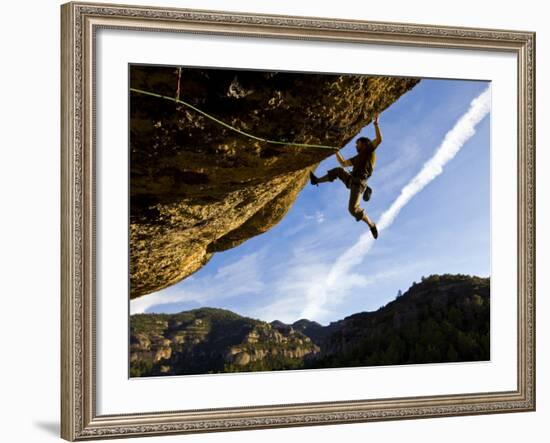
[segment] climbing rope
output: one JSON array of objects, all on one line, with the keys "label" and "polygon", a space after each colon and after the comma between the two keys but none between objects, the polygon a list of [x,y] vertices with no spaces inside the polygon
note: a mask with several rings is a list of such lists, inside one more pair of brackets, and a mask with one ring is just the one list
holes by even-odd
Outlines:
[{"label": "climbing rope", "polygon": [[209,119],[226,128],[238,133],[251,139],[271,144],[293,146],[299,147],[335,150],[339,150],[339,147],[315,144],[311,144],[291,142],[272,140],[259,137],[241,130],[224,122],[194,106],[178,98],[174,98],[134,88],[130,88],[130,91],[137,93],[159,98],[175,102],[184,105]]}]

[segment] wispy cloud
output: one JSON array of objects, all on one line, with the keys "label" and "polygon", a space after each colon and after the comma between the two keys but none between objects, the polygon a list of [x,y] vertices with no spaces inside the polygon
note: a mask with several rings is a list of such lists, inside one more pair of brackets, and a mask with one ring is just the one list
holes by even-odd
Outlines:
[{"label": "wispy cloud", "polygon": [[314,214],[311,215],[307,214],[304,216],[306,220],[314,220],[319,224],[324,222],[325,221],[325,217],[323,213],[321,211],[317,210]]},{"label": "wispy cloud", "polygon": [[217,303],[221,300],[243,295],[260,293],[265,290],[265,284],[262,277],[262,264],[265,253],[264,249],[254,253],[245,255],[238,260],[228,265],[220,267],[214,275],[209,277],[207,286],[201,277],[192,276],[186,279],[186,284],[184,288],[175,286],[130,301],[130,314],[143,313],[152,307],[169,304],[194,302],[203,305],[213,302]]},{"label": "wispy cloud", "polygon": [[395,191],[404,185],[410,178],[411,165],[421,161],[420,157],[422,152],[420,144],[420,137],[416,134],[410,134],[403,140],[399,140],[384,147],[385,152],[391,151],[398,153],[392,161],[377,169],[372,181],[374,183],[384,184],[384,186],[377,186],[377,194],[386,193],[389,195],[394,195]]},{"label": "wispy cloud", "polygon": [[276,319],[291,323],[301,318],[305,318],[323,323],[329,320],[335,320],[332,307],[342,301],[346,295],[355,290],[363,290],[382,279],[391,277],[399,272],[392,270],[367,276],[357,273],[351,273],[331,288],[330,306],[326,304],[317,307],[314,313],[305,311],[301,308],[310,302],[309,297],[322,291],[323,279],[331,267],[326,263],[317,265],[298,268],[287,277],[279,283],[275,297],[271,303],[266,306],[255,308],[254,315],[270,321]]},{"label": "wispy cloud", "polygon": [[[442,173],[444,167],[459,151],[470,138],[474,135],[477,124],[489,113],[491,100],[490,89],[489,87],[472,101],[468,110],[455,124],[453,128],[447,133],[435,153],[424,165],[418,174],[403,187],[399,195],[387,210],[381,215],[378,225],[379,232],[388,228],[394,221],[403,207],[429,183]],[[307,291],[307,302],[302,312],[301,317],[313,318],[318,317],[334,294],[334,290],[340,290],[342,286],[342,281],[350,280],[352,285],[356,279],[356,275],[351,271],[354,267],[360,264],[375,242],[368,231],[359,237],[358,241],[338,257],[323,279],[310,286]]]}]

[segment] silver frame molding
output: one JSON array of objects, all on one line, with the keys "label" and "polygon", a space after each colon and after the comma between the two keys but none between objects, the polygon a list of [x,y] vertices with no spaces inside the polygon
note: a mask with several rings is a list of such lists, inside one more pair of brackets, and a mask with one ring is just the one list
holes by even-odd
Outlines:
[{"label": "silver frame molding", "polygon": [[[304,17],[119,5],[72,2],[61,6],[61,172],[61,436],[70,441],[105,438],[205,432],[420,418],[528,411],[535,411],[535,34],[531,32]],[[94,36],[98,28],[176,32],[366,43],[513,52],[517,55],[518,83],[518,270],[517,302],[518,306],[518,378],[516,391],[436,396],[313,403],[176,411],[161,411],[141,414],[97,415],[95,405],[95,210],[94,121],[95,117]]]}]

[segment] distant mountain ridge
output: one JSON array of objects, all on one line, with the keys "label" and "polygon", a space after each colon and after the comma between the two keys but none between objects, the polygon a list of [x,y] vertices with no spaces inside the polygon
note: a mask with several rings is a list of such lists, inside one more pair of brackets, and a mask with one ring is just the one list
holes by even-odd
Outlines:
[{"label": "distant mountain ridge", "polygon": [[374,312],[360,312],[325,326],[311,320],[301,319],[289,325],[277,320],[270,323],[242,316],[227,310],[215,308],[200,308],[175,314],[137,314],[130,317],[130,376],[169,375],[358,366],[409,364],[440,362],[490,360],[489,322],[490,318],[490,279],[472,276],[444,274],[430,276],[411,286],[407,292]]}]

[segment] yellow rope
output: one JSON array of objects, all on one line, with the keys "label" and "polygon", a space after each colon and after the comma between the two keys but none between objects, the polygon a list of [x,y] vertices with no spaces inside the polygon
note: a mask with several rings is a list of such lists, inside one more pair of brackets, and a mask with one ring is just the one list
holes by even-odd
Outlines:
[{"label": "yellow rope", "polygon": [[337,150],[341,149],[338,147],[315,144],[311,144],[291,142],[273,140],[262,138],[246,132],[234,127],[188,103],[178,98],[174,98],[134,88],[130,88],[130,91],[137,93],[172,101],[186,106],[220,125],[249,138],[259,141],[271,144],[313,148],[322,149]]}]

